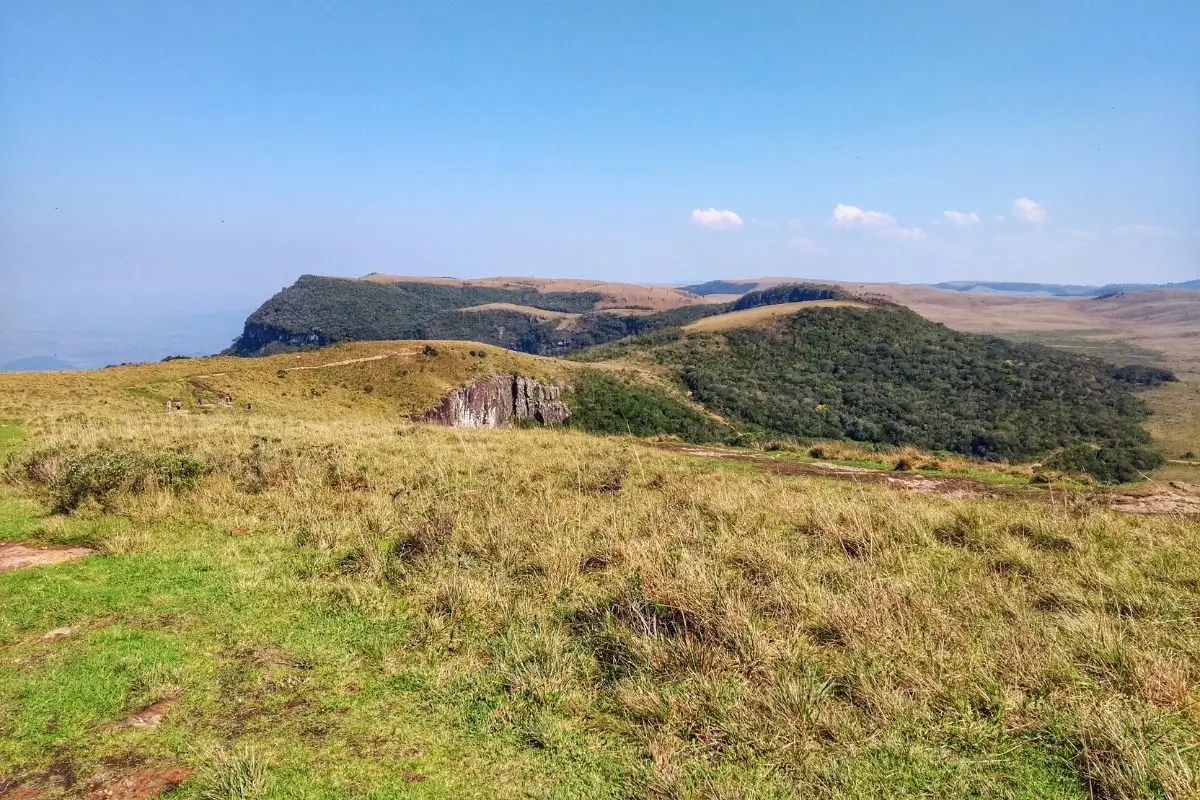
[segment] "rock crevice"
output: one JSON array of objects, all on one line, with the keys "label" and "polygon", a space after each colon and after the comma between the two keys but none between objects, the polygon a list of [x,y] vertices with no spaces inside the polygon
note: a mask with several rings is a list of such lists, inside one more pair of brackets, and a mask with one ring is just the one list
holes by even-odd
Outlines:
[{"label": "rock crevice", "polygon": [[419,421],[456,427],[499,427],[530,421],[545,425],[558,424],[570,416],[570,410],[560,398],[562,387],[558,385],[549,385],[515,374],[494,374],[447,393],[435,408],[418,417]]}]

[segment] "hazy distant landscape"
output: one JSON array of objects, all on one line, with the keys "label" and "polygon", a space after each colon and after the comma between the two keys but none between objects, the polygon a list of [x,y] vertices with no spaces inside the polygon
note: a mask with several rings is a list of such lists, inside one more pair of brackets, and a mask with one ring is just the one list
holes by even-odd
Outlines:
[{"label": "hazy distant landscape", "polygon": [[0,800],[1200,800],[1200,4],[1174,2],[531,2],[329,3],[0,1]]}]

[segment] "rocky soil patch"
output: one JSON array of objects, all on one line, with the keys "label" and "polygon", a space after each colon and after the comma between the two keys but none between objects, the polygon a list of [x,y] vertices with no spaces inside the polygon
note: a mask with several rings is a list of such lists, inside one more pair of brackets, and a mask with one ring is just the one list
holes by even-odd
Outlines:
[{"label": "rocky soil patch", "polygon": [[81,547],[66,547],[47,545],[32,545],[16,543],[0,542],[0,573],[29,567],[58,564],[74,560],[95,553],[92,549]]}]

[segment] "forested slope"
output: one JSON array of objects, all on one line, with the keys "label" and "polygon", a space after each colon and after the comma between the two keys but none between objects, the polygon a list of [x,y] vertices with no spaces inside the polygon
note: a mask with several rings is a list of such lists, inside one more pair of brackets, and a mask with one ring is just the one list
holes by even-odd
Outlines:
[{"label": "forested slope", "polygon": [[1129,479],[1159,463],[1158,456],[1144,447],[1149,438],[1139,423],[1149,415],[1143,400],[1103,362],[1039,345],[1016,343],[994,337],[956,332],[896,305],[871,308],[814,307],[768,324],[719,332],[683,335],[670,332],[608,346],[590,355],[639,359],[669,366],[696,401],[748,429],[813,438],[847,438],[874,443],[907,444],[994,459],[1053,456],[1063,467],[1083,469],[1105,479]]}]

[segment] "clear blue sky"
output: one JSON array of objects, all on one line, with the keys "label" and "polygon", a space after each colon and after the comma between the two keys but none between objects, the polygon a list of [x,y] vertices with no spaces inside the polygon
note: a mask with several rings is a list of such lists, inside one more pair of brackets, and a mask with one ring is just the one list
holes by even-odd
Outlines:
[{"label": "clear blue sky", "polygon": [[550,274],[661,282],[762,275],[913,281],[978,278],[1081,282],[1182,280],[1200,273],[1200,4],[1189,0],[977,0],[834,3],[610,0],[606,2],[240,2],[6,0],[0,13],[0,314],[12,319],[99,307],[116,315],[250,308],[301,273]]}]

